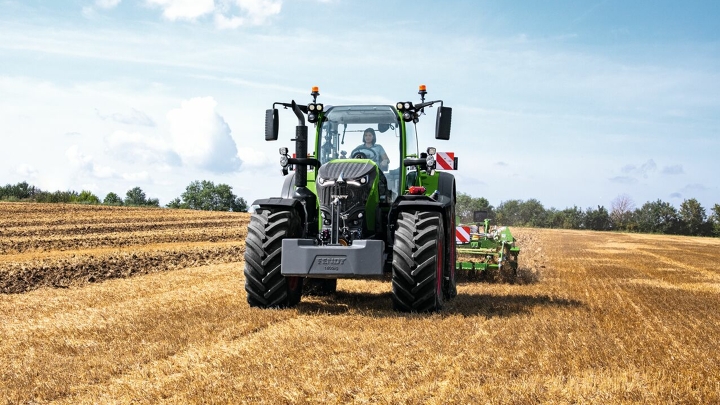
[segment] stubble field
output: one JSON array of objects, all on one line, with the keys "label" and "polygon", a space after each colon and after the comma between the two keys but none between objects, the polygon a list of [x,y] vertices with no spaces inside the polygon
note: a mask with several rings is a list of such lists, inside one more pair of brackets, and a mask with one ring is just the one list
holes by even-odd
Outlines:
[{"label": "stubble field", "polygon": [[0,203],[0,404],[179,403],[499,403],[720,403],[720,320],[720,239],[514,228],[513,233],[519,238],[521,279],[516,283],[460,282],[457,296],[438,314],[401,314],[391,311],[390,284],[385,281],[340,280],[334,297],[307,297],[293,310],[260,310],[247,307],[242,262],[248,214],[68,205]]}]

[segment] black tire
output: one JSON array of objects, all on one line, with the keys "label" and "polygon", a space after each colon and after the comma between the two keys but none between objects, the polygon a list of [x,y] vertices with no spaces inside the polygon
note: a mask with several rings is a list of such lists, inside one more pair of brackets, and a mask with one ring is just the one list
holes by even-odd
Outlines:
[{"label": "black tire", "polygon": [[445,263],[444,233],[442,217],[440,213],[432,212],[413,211],[415,212],[399,212],[393,250],[392,293],[393,306],[395,310],[406,312],[429,312],[441,310],[444,301],[443,292],[443,278]]},{"label": "black tire", "polygon": [[294,211],[275,211],[264,210],[258,214],[252,214],[246,239],[245,262],[244,274],[246,279],[245,286],[248,304],[252,307],[269,308],[284,308],[296,306],[301,299],[303,279],[299,277],[286,277],[281,274],[281,255],[282,239],[289,237],[299,237],[302,230],[299,216]]},{"label": "black tire", "polygon": [[445,272],[443,284],[443,293],[446,300],[449,300],[457,296],[456,264],[457,260],[456,242],[455,233],[455,210],[453,205],[449,210],[449,222],[446,231],[446,256]]},{"label": "black tire", "polygon": [[337,279],[322,279],[308,278],[304,280],[303,291],[303,295],[310,296],[327,296],[331,295],[335,293],[337,288]]}]

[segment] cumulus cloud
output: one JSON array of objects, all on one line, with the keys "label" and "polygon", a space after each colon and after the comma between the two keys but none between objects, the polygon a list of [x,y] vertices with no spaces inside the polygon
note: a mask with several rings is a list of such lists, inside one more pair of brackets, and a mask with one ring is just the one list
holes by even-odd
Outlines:
[{"label": "cumulus cloud", "polygon": [[262,25],[272,16],[280,13],[282,5],[282,0],[158,0],[146,0],[146,3],[152,6],[159,7],[163,10],[163,16],[171,21],[180,20],[194,21],[201,17],[213,14],[216,27],[223,29],[233,29],[245,25]]},{"label": "cumulus cloud", "polygon": [[116,122],[129,125],[148,126],[150,127],[155,126],[155,122],[146,114],[136,109],[132,108],[130,114],[116,113],[107,115],[103,114],[98,110],[96,108],[96,112],[99,117],[104,120],[110,119]]},{"label": "cumulus cloud", "polygon": [[92,156],[84,154],[77,145],[73,145],[66,150],[66,157],[72,166],[78,170],[89,175],[99,178],[111,178],[116,177],[116,174],[112,168],[96,164]]},{"label": "cumulus cloud", "polygon": [[614,183],[625,184],[635,184],[639,181],[636,178],[628,176],[617,176],[609,179],[610,181]]},{"label": "cumulus cloud", "polygon": [[254,169],[267,167],[272,165],[278,162],[274,162],[264,153],[255,149],[246,147],[239,147],[238,150],[238,155],[241,157],[242,161],[243,168]]},{"label": "cumulus cloud", "polygon": [[171,21],[180,20],[194,20],[202,16],[213,12],[215,5],[213,0],[146,0],[147,3],[152,6],[157,6],[163,9],[163,16]]},{"label": "cumulus cloud", "polygon": [[174,166],[180,166],[181,160],[177,153],[173,151],[171,147],[160,140],[137,133],[130,133],[123,131],[116,131],[105,139],[106,146],[112,153],[115,156],[130,163],[155,164]]},{"label": "cumulus cloud", "polygon": [[217,103],[212,97],[202,97],[183,101],[180,108],[172,110],[167,114],[175,151],[181,158],[183,162],[196,167],[219,173],[238,171],[242,163],[238,155],[238,151],[235,142],[231,136],[231,130],[223,118],[215,110]]},{"label": "cumulus cloud", "polygon": [[97,15],[96,9],[101,9],[108,10],[116,7],[122,0],[96,0],[93,4],[93,6],[86,6],[82,8],[82,13],[84,17],[91,19],[95,18]]},{"label": "cumulus cloud", "polygon": [[672,166],[667,166],[662,169],[661,173],[667,175],[672,175],[683,174],[684,172],[682,165],[674,165]]},{"label": "cumulus cloud", "polygon": [[644,178],[648,178],[648,175],[656,171],[657,166],[653,159],[650,159],[638,167],[637,165],[631,164],[626,165],[621,169],[622,173],[632,176],[639,176]]},{"label": "cumulus cloud", "polygon": [[120,0],[96,0],[95,3],[96,6],[105,9],[110,9],[115,7],[122,1]]},{"label": "cumulus cloud", "polygon": [[[282,5],[282,0],[225,0],[220,2],[215,15],[215,23],[218,28],[223,29],[231,29],[236,28],[242,25],[262,25],[271,17],[280,13]],[[234,8],[239,9],[240,15],[234,15]]]},{"label": "cumulus cloud", "polygon": [[26,164],[22,164],[16,168],[15,171],[17,174],[26,178],[36,178],[38,174],[38,170],[33,167],[33,166]]}]

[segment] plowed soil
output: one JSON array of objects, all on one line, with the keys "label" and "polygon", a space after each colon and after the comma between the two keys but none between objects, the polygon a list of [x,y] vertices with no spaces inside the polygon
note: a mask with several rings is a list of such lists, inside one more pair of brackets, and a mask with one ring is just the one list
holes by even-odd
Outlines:
[{"label": "plowed soil", "polygon": [[242,262],[248,214],[87,206],[0,203],[0,404],[315,403],[462,404],[686,403],[699,404],[720,403],[720,320],[720,239],[512,228],[521,249],[519,278],[505,282],[461,281],[457,296],[437,314],[400,314],[391,310],[390,283],[380,280],[339,280],[336,296],[304,298],[296,308],[276,311],[247,307]]},{"label": "plowed soil", "polygon": [[214,213],[180,210],[73,205],[27,204],[2,203],[0,210],[0,293],[21,293],[44,286],[65,287],[108,279],[208,264],[222,263],[242,260],[249,213]]}]

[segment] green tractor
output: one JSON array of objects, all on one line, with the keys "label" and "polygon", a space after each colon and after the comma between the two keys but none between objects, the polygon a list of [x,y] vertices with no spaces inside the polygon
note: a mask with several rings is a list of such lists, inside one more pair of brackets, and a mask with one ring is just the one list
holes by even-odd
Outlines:
[{"label": "green tractor", "polygon": [[[424,312],[441,310],[444,302],[457,294],[455,276],[456,249],[454,236],[456,192],[454,175],[437,171],[436,148],[430,147],[419,154],[416,126],[425,110],[437,105],[435,139],[449,140],[452,109],[444,106],[442,100],[425,101],[426,87],[420,86],[421,103],[399,102],[395,105],[362,105],[326,106],[316,101],[319,94],[317,87],[312,88],[313,101],[306,105],[277,102],[266,113],[265,140],[274,142],[278,137],[278,105],[292,110],[297,118],[294,155],[285,147],[280,148],[280,162],[285,179],[279,197],[255,200],[246,240],[245,269],[247,299],[250,306],[264,308],[293,307],[299,303],[305,290],[328,295],[335,292],[338,278],[384,278],[391,275],[393,308],[405,312]],[[310,137],[306,120],[315,126]],[[451,169],[457,169],[457,159],[453,160]]]}]

